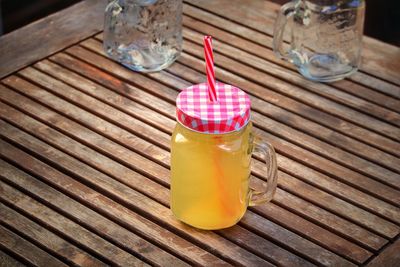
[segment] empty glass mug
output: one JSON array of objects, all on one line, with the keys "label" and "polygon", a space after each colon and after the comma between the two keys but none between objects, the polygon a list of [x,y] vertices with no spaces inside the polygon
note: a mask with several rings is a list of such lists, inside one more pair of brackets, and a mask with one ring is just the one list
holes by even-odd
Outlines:
[{"label": "empty glass mug", "polygon": [[[294,0],[282,6],[277,20],[275,24],[273,46],[274,51],[282,58],[294,64],[302,75],[311,80],[322,82],[330,82],[342,79],[352,74],[358,70],[361,59],[362,40],[365,8],[365,0]],[[288,29],[288,39],[290,47],[286,50],[284,43],[284,38],[286,26]]]},{"label": "empty glass mug", "polygon": [[105,9],[104,33],[103,40],[104,49],[108,56],[121,63],[132,70],[144,72],[149,72],[158,71],[167,67],[175,61],[180,54],[182,47],[182,0],[112,0]]}]

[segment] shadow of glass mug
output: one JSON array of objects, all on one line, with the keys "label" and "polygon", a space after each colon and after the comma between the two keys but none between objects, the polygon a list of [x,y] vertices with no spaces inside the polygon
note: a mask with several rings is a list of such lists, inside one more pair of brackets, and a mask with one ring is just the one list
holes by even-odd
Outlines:
[{"label": "shadow of glass mug", "polygon": [[[365,11],[365,0],[345,0],[341,1],[333,0],[294,0],[281,7],[274,29],[273,50],[279,57],[292,63],[296,66],[301,74],[308,79],[320,82],[331,82],[340,80],[352,74],[358,70],[361,59],[362,40]],[[283,42],[288,41],[289,47]]]}]

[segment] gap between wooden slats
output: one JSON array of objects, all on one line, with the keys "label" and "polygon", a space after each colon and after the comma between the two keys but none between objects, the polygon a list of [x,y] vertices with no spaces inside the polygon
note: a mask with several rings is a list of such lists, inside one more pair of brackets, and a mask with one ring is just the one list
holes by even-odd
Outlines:
[{"label": "gap between wooden slats", "polygon": [[[97,198],[102,199],[101,203],[107,204],[107,207],[103,207],[103,209],[109,207],[108,209],[112,209],[114,211],[110,211],[108,212],[113,212],[117,214],[119,214],[119,216],[114,215],[114,221],[116,217],[120,218],[127,223],[127,219],[131,219],[125,215],[123,214],[129,211],[117,207],[106,201],[105,201],[104,197],[97,196],[96,199],[91,200],[93,199],[92,198],[88,196],[92,195],[88,193],[84,194],[86,195],[85,200],[88,201],[96,201]],[[241,250],[236,249],[236,252],[240,254],[238,256],[234,256],[233,258],[240,257],[248,257],[238,261],[241,262],[246,262],[251,265],[256,264],[257,262],[261,265],[262,261],[256,259],[255,256],[250,256],[250,254],[246,254],[244,250],[240,251]],[[62,182],[58,180],[62,178],[65,179],[63,180],[68,179],[64,176],[56,173],[57,172],[52,171],[50,167],[46,168],[46,169],[54,175],[52,175],[53,179],[53,185],[57,185],[61,190],[61,184],[57,184]],[[153,216],[162,216],[166,217],[166,216],[170,217],[170,215],[165,212],[170,210],[164,208],[164,211],[160,210],[160,204],[156,205],[156,203],[153,203],[153,208],[151,209],[153,213],[157,213],[158,214]],[[136,199],[134,199],[128,200],[125,195],[125,202],[129,202],[131,206],[133,205],[137,205],[139,202],[141,206],[142,205],[149,207],[150,202],[149,204],[148,200],[143,199],[138,201],[136,195]],[[212,242],[213,238],[212,239],[213,234],[211,232],[203,233],[197,231],[199,235],[203,235],[203,240],[207,238],[207,242],[216,244],[214,243],[216,242]],[[32,159],[33,162],[34,160],[35,166],[31,166],[28,168],[33,169],[35,169],[35,172],[39,172],[40,174],[40,170],[38,167],[34,167],[41,164],[36,160]],[[228,251],[230,246],[225,242],[224,246],[220,247],[216,246],[215,245],[214,250],[218,249],[219,251],[222,247],[225,248],[223,249]],[[112,194],[115,195],[124,195],[126,191],[125,189],[125,192],[120,192],[117,190],[113,190]],[[71,192],[72,191],[79,192],[79,189],[77,189],[77,186],[72,186],[72,185],[69,187]],[[45,176],[47,177],[41,177],[44,179],[49,182],[50,177]],[[22,156],[23,155],[19,152],[13,152],[11,153],[16,153],[20,156]],[[184,226],[180,224],[179,224],[180,228],[188,228]],[[204,253],[203,253],[198,256],[203,257],[205,257]],[[188,233],[190,229],[186,229],[186,234],[189,234]],[[170,219],[164,220],[164,223],[169,220],[169,221],[172,219]],[[186,250],[182,249],[180,249],[184,252]],[[132,193],[131,192],[130,197],[132,197]],[[147,208],[147,212],[149,212],[149,209]],[[129,224],[134,224],[131,222],[129,222]],[[89,179],[87,176],[85,179]],[[212,261],[211,261],[207,263],[212,263]],[[267,264],[265,261],[263,264]],[[90,191],[88,188],[85,189]],[[170,241],[173,242],[177,242],[175,241]],[[68,182],[71,183],[72,181]],[[98,205],[97,208],[99,208]],[[216,237],[215,234],[214,237]],[[204,261],[203,264],[205,264]],[[7,152],[10,153],[12,152]]]},{"label": "gap between wooden slats", "polygon": [[[7,133],[7,136],[12,136],[15,141],[20,143],[24,142],[21,140],[25,140],[29,139],[27,137],[23,137],[24,135],[21,136],[21,133],[13,131],[10,132],[10,129],[9,129],[2,127],[2,130]],[[274,248],[270,246],[265,246],[265,241],[263,242],[257,242],[257,248],[261,249],[260,246],[265,247],[263,248],[268,248],[268,251],[274,251]],[[36,152],[38,149],[44,151],[48,152],[43,154],[47,154],[42,156],[51,156],[48,158],[52,158],[50,157],[56,152],[53,152],[47,148],[43,148],[43,149],[36,148]],[[285,255],[285,257],[278,257],[286,260],[290,260],[292,262],[297,262],[296,258],[290,257],[289,255]],[[253,236],[252,239],[247,240],[247,242],[254,243],[253,241],[257,240],[257,236]],[[73,170],[74,169],[85,169],[85,166],[74,166]],[[88,174],[90,173],[86,174],[89,176],[97,177],[100,175],[98,174]],[[58,138],[59,142],[72,144],[71,143],[65,140],[59,140]],[[121,194],[121,192],[125,192],[120,187],[118,190],[119,194]],[[32,144],[29,146],[31,150],[33,146],[34,147],[35,147],[33,141]],[[94,187],[94,183],[89,186]],[[60,162],[60,160],[54,159],[58,162]],[[127,179],[133,179],[131,178],[127,177],[129,178]],[[79,164],[82,165],[82,163]],[[36,141],[35,144],[37,143]]]},{"label": "gap between wooden slats", "polygon": [[23,263],[21,263],[25,261],[22,259],[17,259],[16,256],[11,256],[10,254],[6,253],[6,251],[0,244],[0,266],[3,267],[23,267],[27,266]]},{"label": "gap between wooden slats", "polygon": [[[109,95],[105,97],[108,99],[112,99]],[[58,70],[57,73],[61,73],[63,72]],[[81,84],[83,81],[80,81]],[[97,91],[98,91],[98,90],[97,89]],[[114,113],[115,113],[115,112],[114,111]]]},{"label": "gap between wooden slats", "polygon": [[[329,256],[329,255],[330,254],[326,255],[327,254],[322,251],[322,254],[325,254],[325,256],[331,257],[334,255]],[[313,253],[316,249],[316,247],[312,249]],[[313,245],[312,246],[310,242],[309,245],[310,246],[312,247]],[[305,241],[304,239],[303,244]],[[279,238],[278,239],[279,241]],[[300,249],[301,251],[301,248]]]},{"label": "gap between wooden slats", "polygon": [[386,245],[381,249],[379,254],[373,257],[372,257],[366,262],[364,264],[369,267],[379,267],[383,266],[388,267],[397,267],[400,263],[400,256],[399,252],[400,248],[400,234],[393,242],[389,243]]},{"label": "gap between wooden slats", "polygon": [[[257,57],[262,58],[287,69],[297,73],[297,69],[291,64],[278,58],[271,49],[250,41],[239,36],[225,31],[219,28],[205,22],[201,21],[202,17],[196,18],[189,15],[183,15],[183,25],[188,28],[204,34],[208,34],[213,36],[215,40],[226,43],[233,47],[237,48]],[[394,98],[360,85],[345,78],[344,80],[329,84],[330,86],[346,92],[353,95],[376,104],[382,107],[389,109],[393,111],[400,112],[400,101]],[[102,34],[98,35],[102,40]]]},{"label": "gap between wooden slats", "polygon": [[0,224],[0,247],[2,247],[10,253],[14,255],[18,258],[23,259],[25,263],[35,266],[47,266],[51,267],[68,266],[68,265],[59,260],[41,249]]},{"label": "gap between wooden slats", "polygon": [[[227,20],[235,22],[235,24],[249,28],[262,34],[270,39],[273,33],[273,28],[279,6],[269,1],[257,0],[251,2],[247,2],[243,0],[236,0],[232,1],[226,0],[215,1],[211,3],[207,3],[197,0],[185,1],[185,7],[190,5],[207,12],[218,16],[224,19],[224,23],[220,24],[223,28]],[[362,54],[363,60],[360,72],[366,71],[369,75],[374,76],[378,75],[382,79],[390,83],[394,83],[400,86],[400,79],[397,72],[399,66],[393,57],[398,57],[398,50],[393,46],[385,44],[385,47],[376,44],[380,43],[370,38],[365,38],[363,42],[369,44],[364,46],[364,50]],[[384,65],[379,62],[386,61]],[[242,8],[235,8],[240,5]],[[269,40],[269,44],[273,43]]]},{"label": "gap between wooden slats", "polygon": [[103,262],[65,240],[43,227],[9,207],[0,202],[0,223],[7,226],[10,229],[37,246],[66,263],[72,265],[106,266]]},{"label": "gap between wooden slats", "polygon": [[[223,19],[217,15],[208,12],[191,5],[187,4],[184,7],[184,14],[194,17],[197,20],[210,24],[214,27],[218,28],[226,32],[236,34],[247,40],[270,49],[272,48],[272,38],[264,34],[232,21]],[[347,79],[357,83],[362,86],[368,88],[372,90],[376,90],[389,96],[395,97],[400,100],[400,87],[381,80],[374,77],[361,72],[357,72],[351,76]]]},{"label": "gap between wooden slats", "polygon": [[[318,138],[318,134],[321,134],[321,132],[326,133],[324,140],[326,142],[331,142],[337,143],[334,145],[340,144],[342,148],[347,149],[348,146],[352,146],[354,144],[338,136],[333,133],[327,133],[327,131],[321,128],[321,126],[317,124],[310,124],[310,122],[305,121],[301,118],[291,119],[287,116],[279,116],[282,112],[282,110],[277,109],[273,106],[271,107],[274,109],[268,109],[267,115],[274,111],[277,115],[274,116],[274,119],[279,120],[284,123],[289,123],[293,127],[299,129],[304,128],[305,125],[310,125],[306,128],[308,128],[308,133]],[[381,142],[384,146],[386,151],[390,149],[389,153],[395,153],[400,156],[400,144],[392,141],[388,141],[387,139],[382,141],[382,137],[378,136],[378,138],[376,138],[377,135],[364,130],[364,132],[356,132],[353,130],[349,131],[349,126],[342,125],[343,129],[341,132],[346,135],[346,134],[351,133],[351,137],[360,139],[361,134],[369,134],[365,138],[368,143],[373,146],[378,145],[378,149]],[[377,152],[366,152],[365,150],[364,156],[370,157],[374,157],[384,163],[387,156],[381,153]],[[277,96],[270,95],[266,96],[264,87],[258,90],[251,92],[260,97],[267,97],[268,100],[274,102],[274,99],[277,99]],[[363,149],[359,146],[351,150],[355,153],[362,154],[358,151],[363,151]],[[258,99],[253,99],[253,109],[256,104],[254,101],[261,101]],[[261,106],[265,107],[268,103],[263,102],[263,103],[257,107]],[[325,123],[332,124],[331,120],[326,121],[321,118]],[[189,62],[184,63],[191,66],[195,63]],[[178,61],[182,62],[182,58],[186,58],[186,55],[182,55],[181,59]],[[279,103],[278,104],[282,106],[282,99],[279,99]],[[176,67],[173,65],[168,69],[173,69]],[[89,41],[82,44],[86,45],[86,44],[90,45]],[[334,128],[332,129],[336,131],[341,129]],[[252,85],[251,87],[253,88],[258,85]],[[199,66],[202,71],[203,66]],[[365,142],[362,138],[360,141]],[[280,96],[280,98],[284,98],[286,97]],[[343,124],[343,121],[338,123]],[[387,160],[390,161],[390,156]],[[400,164],[391,164],[394,165],[400,165]]]},{"label": "gap between wooden slats", "polygon": [[[120,227],[110,221],[82,206],[73,201],[63,213],[70,214],[76,217],[79,222],[83,222],[85,226],[91,228],[91,230],[101,234],[115,243],[119,243],[124,249],[128,249],[132,253],[137,253],[131,248],[137,248],[139,253],[142,253],[156,264],[161,266],[166,263],[182,265],[179,261],[173,259],[163,252],[160,253],[158,248],[143,240],[138,239],[135,235]],[[206,262],[214,262],[217,266],[221,263],[210,255],[200,250],[158,226],[145,219],[130,213],[129,221],[139,233],[141,235],[152,240],[157,243],[164,243],[167,249],[172,250],[177,254],[181,254],[186,249],[192,251],[185,256],[179,255],[195,264],[203,264]],[[90,175],[96,180],[103,178],[100,174],[92,173],[81,165],[82,171],[75,171],[79,173],[85,173],[86,176]],[[87,194],[83,193],[77,197],[79,198],[95,198],[98,193]],[[126,187],[120,186],[115,192],[123,193],[128,191]],[[57,160],[62,161],[63,157],[50,150],[52,155],[56,154],[58,156]],[[92,179],[91,187],[97,188],[96,183]],[[116,207],[112,202],[108,201],[110,208]],[[73,170],[69,165],[68,172],[73,174]],[[57,200],[59,204],[67,201]],[[134,199],[135,195],[131,193],[130,197]],[[142,199],[136,202],[139,203],[144,201]],[[105,184],[110,184],[106,179]],[[129,179],[133,179],[132,175],[130,175]],[[197,252],[197,256],[191,254]],[[41,149],[47,151],[45,147]],[[74,189],[79,192],[80,189]],[[97,197],[101,200],[103,197]],[[54,199],[51,203],[56,202]],[[142,185],[146,185],[142,181]]]},{"label": "gap between wooden slats", "polygon": [[[296,73],[290,71],[284,66],[278,66],[274,61],[278,60],[271,50],[263,49],[259,49],[255,50],[251,53],[244,50],[249,50],[246,45],[240,45],[244,40],[242,39],[232,42],[235,36],[231,35],[221,42],[214,41],[214,50],[222,54],[250,67],[256,68],[266,74],[263,76],[271,75],[277,78],[286,80],[299,86],[304,90],[314,93],[331,100],[345,105],[349,107],[383,120],[393,125],[400,126],[399,114],[393,111],[365,100],[335,89],[330,85],[307,81]],[[183,32],[185,37],[196,43],[201,45],[202,35],[207,34],[211,34],[203,26],[194,24],[193,30],[184,28]],[[400,101],[384,96],[382,101],[394,109],[400,109],[399,105]],[[261,58],[259,54],[262,54],[263,50],[267,50],[269,52],[267,61]],[[346,88],[354,84],[347,81]],[[217,34],[215,40],[220,40]],[[234,47],[234,45],[239,45],[239,48]],[[218,57],[214,61],[218,63]],[[238,70],[242,73],[246,71]],[[211,30],[216,29],[211,27]],[[365,96],[371,96],[371,94]],[[273,78],[268,78],[272,80]]]},{"label": "gap between wooden slats", "polygon": [[[98,212],[106,214],[119,224],[123,224],[124,228],[139,228],[149,238],[157,239],[156,243],[166,243],[168,246],[168,250],[173,250],[188,254],[184,257],[189,259],[194,264],[202,264],[211,263],[219,266],[224,262],[199,249],[187,242],[170,233],[166,230],[145,219],[141,219],[131,211],[108,199],[108,198],[60,173],[48,166],[33,158],[30,159],[39,167],[25,166],[35,169],[35,174],[44,175],[40,177],[54,186],[84,203],[90,206]],[[78,218],[80,223],[84,223],[88,226],[94,225],[102,231],[119,242],[126,242],[124,246],[131,250],[137,248],[139,253],[144,253],[155,259],[160,256],[158,265],[163,266],[164,264],[183,265],[177,261],[173,262],[157,254],[155,249],[148,246],[146,247],[146,242],[131,243],[131,238],[132,234],[108,220],[99,215],[80,204],[47,187],[38,181],[32,180],[27,181],[24,177],[28,177],[20,171],[13,170],[20,174],[17,175],[20,187],[27,188],[35,194],[45,199],[47,203],[57,209],[63,208],[65,213]],[[145,199],[138,200],[138,195],[125,187],[117,187],[117,190],[112,190],[112,195],[121,194],[127,194],[126,192],[130,191],[129,195],[132,199],[130,203],[134,202],[147,206],[152,205]],[[23,157],[27,156],[19,151],[7,146],[7,152],[17,154]],[[103,186],[108,183],[112,188],[112,180],[108,181],[100,182]],[[81,178],[96,181],[96,176]],[[121,257],[122,266],[130,263]],[[71,207],[65,207],[61,204],[63,202],[71,204]],[[82,170],[77,172],[90,172],[84,166]],[[16,183],[15,176],[9,176],[5,178],[12,179]],[[39,170],[45,166],[46,173]],[[43,192],[49,192],[50,189],[51,194],[43,195]],[[30,183],[30,187],[26,187],[26,182]],[[12,170],[9,166],[6,170],[10,171]],[[94,227],[91,231],[98,231]],[[51,179],[48,173],[52,173]],[[67,183],[71,186],[66,187]]]},{"label": "gap between wooden slats", "polygon": [[[382,154],[379,156],[375,156],[375,154],[376,154],[380,155],[378,151],[370,152],[365,151],[365,152],[362,157],[368,157],[372,155],[374,155],[371,157],[375,157],[375,162],[378,158],[380,159],[385,158],[379,163],[383,164],[387,163],[386,167],[393,169],[393,166],[400,166],[400,162],[398,164],[392,161],[399,161],[398,157],[393,157],[388,155]],[[335,145],[342,144],[340,145],[344,148],[354,145],[352,143],[346,142],[343,140],[338,140]],[[352,150],[354,154],[355,153],[359,154],[361,153],[357,151],[360,150],[366,150],[359,147]],[[326,140],[328,140],[334,138],[330,133]],[[394,179],[394,182],[398,181],[398,179]],[[398,148],[400,145],[398,144],[397,145]],[[334,160],[336,159],[334,158],[330,158]],[[364,167],[360,169],[365,169],[365,167]],[[368,150],[368,146],[366,149]],[[392,162],[390,165],[391,160]],[[73,51],[76,52],[76,51],[77,50]],[[398,171],[397,168],[396,171]]]},{"label": "gap between wooden slats", "polygon": [[[106,98],[111,99],[109,97]],[[80,84],[82,82],[81,80]],[[115,113],[115,112],[114,111],[114,113]]]},{"label": "gap between wooden slats", "polygon": [[[387,123],[369,116],[353,109],[344,106],[314,94],[317,91],[309,92],[298,87],[296,88],[288,82],[294,82],[294,79],[287,82],[281,80],[281,77],[290,75],[283,67],[279,69],[272,66],[264,70],[273,70],[277,72],[275,77],[269,76],[266,72],[255,69],[252,65],[261,66],[267,64],[256,57],[252,58],[251,61],[245,63],[249,65],[241,64],[236,60],[222,55],[217,52],[215,54],[215,61],[217,68],[217,78],[218,76],[218,67],[228,70],[232,73],[239,75],[247,79],[260,85],[265,86],[285,95],[325,112],[338,116],[343,119],[382,134],[394,140],[400,140],[400,130],[396,127]],[[193,43],[192,40],[185,39],[184,46],[184,50],[191,55],[202,59],[202,54],[201,45]],[[323,85],[307,81],[299,76],[295,78],[297,80],[296,85],[301,86],[307,84],[313,87],[322,87]],[[389,116],[398,121],[398,114],[392,111],[388,111]],[[236,50],[233,55],[239,54]],[[290,79],[296,76],[285,78]],[[366,109],[369,106],[365,105]]]},{"label": "gap between wooden slats", "polygon": [[[89,76],[88,77],[90,77],[90,75],[97,75],[95,73],[92,73],[92,74],[88,74]],[[74,63],[68,62],[68,64],[73,64]],[[176,95],[172,97],[174,99]],[[397,192],[397,197],[398,197],[398,192]],[[117,85],[114,85],[114,86],[117,86]],[[67,79],[67,77],[65,77]],[[98,62],[98,61],[97,61]],[[187,71],[186,71],[187,72]],[[172,110],[172,109],[171,109]],[[172,112],[173,112],[173,111]]]}]

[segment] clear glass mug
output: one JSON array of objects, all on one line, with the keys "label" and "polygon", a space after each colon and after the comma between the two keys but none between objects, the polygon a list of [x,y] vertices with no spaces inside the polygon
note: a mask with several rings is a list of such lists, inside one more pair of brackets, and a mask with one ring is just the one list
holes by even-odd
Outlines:
[{"label": "clear glass mug", "polygon": [[112,0],[106,8],[105,13],[103,40],[104,50],[108,56],[135,71],[146,72],[151,72],[158,71],[167,67],[175,61],[181,53],[182,47],[182,0]]},{"label": "clear glass mug", "polygon": [[[331,82],[342,79],[352,74],[358,70],[361,59],[362,40],[365,10],[365,0],[294,0],[282,6],[275,25],[274,31],[273,50],[280,57],[294,64],[302,75],[311,80],[322,82]],[[284,48],[284,36],[286,28],[288,28],[288,39],[290,46],[289,50]]]},{"label": "clear glass mug", "polygon": [[[212,230],[226,228],[236,224],[243,216],[248,206],[265,203],[271,200],[275,192],[277,184],[277,170],[276,155],[273,147],[267,143],[255,138],[252,132],[252,122],[248,123],[238,131],[220,134],[201,133],[190,129],[177,122],[172,138],[171,153],[171,209],[176,218],[185,223],[200,229]],[[251,157],[253,152],[265,161],[267,168],[265,176],[267,182],[251,183],[250,176]]]}]

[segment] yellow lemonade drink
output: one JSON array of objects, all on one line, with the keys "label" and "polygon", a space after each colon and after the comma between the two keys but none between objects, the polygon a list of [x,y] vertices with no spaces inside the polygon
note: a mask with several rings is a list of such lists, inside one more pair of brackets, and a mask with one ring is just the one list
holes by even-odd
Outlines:
[{"label": "yellow lemonade drink", "polygon": [[190,225],[203,229],[219,229],[231,226],[238,222],[244,214],[248,205],[249,195],[248,185],[249,181],[252,144],[251,137],[252,124],[249,122],[238,131],[219,134],[202,133],[187,128],[178,122],[172,137],[171,155],[171,208],[175,216],[180,220]]}]

